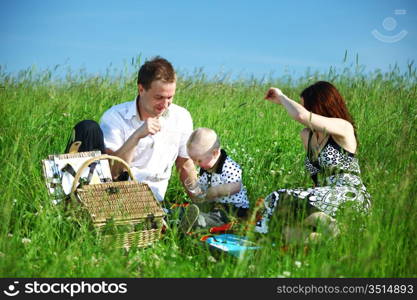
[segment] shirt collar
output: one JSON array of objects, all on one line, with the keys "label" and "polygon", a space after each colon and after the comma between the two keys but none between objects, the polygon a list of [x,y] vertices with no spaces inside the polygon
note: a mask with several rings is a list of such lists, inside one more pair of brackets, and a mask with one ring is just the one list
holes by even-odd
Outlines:
[{"label": "shirt collar", "polygon": [[[221,149],[221,153],[219,159],[218,164],[216,168],[215,173],[220,174],[222,173],[223,166],[226,160],[227,156],[227,154],[225,150]],[[205,173],[209,173],[206,169],[202,168],[200,168],[200,176]]]},{"label": "shirt collar", "polygon": [[137,96],[135,100],[131,101],[128,105],[127,110],[125,115],[124,113],[124,118],[128,120],[129,120],[133,117],[137,115],[138,115],[137,110],[137,102],[139,98],[139,96]]}]

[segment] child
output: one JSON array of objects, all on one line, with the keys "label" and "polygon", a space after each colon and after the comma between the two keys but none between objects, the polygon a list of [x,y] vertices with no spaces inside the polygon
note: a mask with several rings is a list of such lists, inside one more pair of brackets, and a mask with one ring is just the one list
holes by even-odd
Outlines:
[{"label": "child", "polygon": [[197,192],[190,191],[192,198],[197,204],[192,204],[188,206],[180,225],[183,232],[188,233],[194,228],[206,228],[219,226],[229,222],[229,216],[246,217],[249,206],[249,202],[247,196],[247,192],[242,182],[242,170],[240,166],[228,156],[224,150],[220,148],[220,143],[216,133],[212,129],[204,128],[199,128],[192,133],[187,143],[187,150],[190,157],[200,168],[200,176],[198,180],[198,184],[201,189]]}]

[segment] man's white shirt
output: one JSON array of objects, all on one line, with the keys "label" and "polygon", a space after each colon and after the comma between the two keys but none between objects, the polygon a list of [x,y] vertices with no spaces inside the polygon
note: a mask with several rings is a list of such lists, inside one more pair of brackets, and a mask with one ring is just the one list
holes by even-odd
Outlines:
[{"label": "man's white shirt", "polygon": [[[141,139],[136,147],[135,155],[132,161],[129,165],[136,179],[140,182],[148,184],[157,200],[162,201],[165,195],[172,168],[178,156],[184,158],[188,158],[186,147],[186,143],[193,129],[192,119],[190,114],[186,109],[175,104],[171,104],[165,114],[159,118],[161,125],[161,130],[154,135],[149,135]],[[113,106],[105,112],[100,121],[100,125],[103,132],[104,138],[105,146],[115,152],[124,144],[134,131],[144,124],[140,119],[137,111],[136,99],[132,101]]]}]

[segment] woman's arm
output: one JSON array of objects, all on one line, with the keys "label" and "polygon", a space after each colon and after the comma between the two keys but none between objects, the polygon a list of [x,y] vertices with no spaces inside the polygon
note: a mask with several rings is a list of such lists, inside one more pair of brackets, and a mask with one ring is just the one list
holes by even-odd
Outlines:
[{"label": "woman's arm", "polygon": [[270,88],[266,94],[265,99],[270,101],[274,103],[283,105],[291,117],[298,122],[316,131],[325,132],[328,134],[334,135],[342,138],[346,138],[349,134],[353,134],[354,130],[352,124],[347,121],[343,119],[337,118],[331,118],[312,113],[305,109],[302,105],[287,97],[280,89],[276,88]]}]

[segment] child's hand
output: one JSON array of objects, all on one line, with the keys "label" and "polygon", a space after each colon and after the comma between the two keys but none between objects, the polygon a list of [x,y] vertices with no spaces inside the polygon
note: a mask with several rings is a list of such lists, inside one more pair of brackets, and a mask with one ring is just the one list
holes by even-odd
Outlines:
[{"label": "child's hand", "polygon": [[206,200],[206,195],[204,194],[200,194],[198,195],[193,195],[192,197],[192,201],[195,203],[201,203],[208,202],[207,198]]},{"label": "child's hand", "polygon": [[217,189],[216,189],[212,187],[211,187],[207,189],[206,195],[205,197],[208,202],[214,202],[217,197],[218,197],[218,193]]}]

